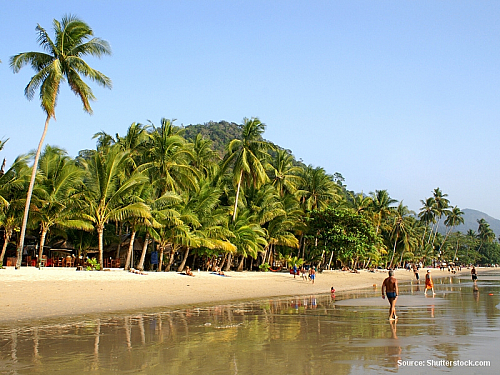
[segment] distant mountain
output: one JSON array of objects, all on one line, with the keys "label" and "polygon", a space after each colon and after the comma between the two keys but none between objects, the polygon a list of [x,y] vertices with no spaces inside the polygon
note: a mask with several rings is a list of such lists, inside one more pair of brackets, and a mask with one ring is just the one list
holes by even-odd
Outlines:
[{"label": "distant mountain", "polygon": [[[470,228],[476,232],[477,232],[478,228],[478,220],[483,219],[488,223],[498,239],[500,235],[500,220],[494,218],[480,211],[475,210],[471,209],[463,209],[464,214],[463,216],[464,220],[464,224],[459,226],[455,227],[453,231],[455,232],[459,231],[465,234]],[[443,222],[445,220],[441,220],[439,227],[439,232],[444,234],[448,230]]]}]

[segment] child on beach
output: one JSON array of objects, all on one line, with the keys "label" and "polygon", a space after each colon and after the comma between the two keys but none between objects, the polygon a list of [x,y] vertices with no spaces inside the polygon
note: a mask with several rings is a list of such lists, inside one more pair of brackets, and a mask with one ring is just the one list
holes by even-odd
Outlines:
[{"label": "child on beach", "polygon": [[434,289],[433,287],[433,283],[430,272],[432,271],[428,270],[427,271],[425,282],[425,290],[424,295],[427,295],[427,290],[430,289],[432,290],[433,295],[435,295]]}]

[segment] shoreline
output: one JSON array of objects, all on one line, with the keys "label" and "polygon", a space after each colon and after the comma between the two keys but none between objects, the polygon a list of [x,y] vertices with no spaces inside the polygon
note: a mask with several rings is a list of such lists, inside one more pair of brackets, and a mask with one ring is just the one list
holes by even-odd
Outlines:
[{"label": "shoreline", "polygon": [[[73,268],[45,268],[41,270],[33,267],[23,267],[17,271],[12,266],[0,270],[0,323],[6,323],[62,317],[71,317],[88,314],[121,312],[134,310],[210,304],[216,305],[224,302],[274,297],[282,297],[302,295],[327,294],[333,285],[337,293],[358,289],[373,287],[380,288],[387,275],[387,270],[377,270],[373,272],[363,270],[358,273],[335,270],[326,270],[317,275],[315,284],[284,272],[226,272],[227,277],[212,274],[206,271],[198,272],[194,271],[194,277],[182,275],[175,272],[152,272],[142,275],[117,269],[109,271],[77,271]],[[470,275],[470,269],[465,268],[454,274],[434,268],[432,274],[433,279],[445,277]],[[415,279],[412,271],[397,269],[394,274],[400,283],[410,282]],[[479,280],[482,274],[498,268],[478,268]],[[426,268],[420,270],[420,284],[424,285]]]}]

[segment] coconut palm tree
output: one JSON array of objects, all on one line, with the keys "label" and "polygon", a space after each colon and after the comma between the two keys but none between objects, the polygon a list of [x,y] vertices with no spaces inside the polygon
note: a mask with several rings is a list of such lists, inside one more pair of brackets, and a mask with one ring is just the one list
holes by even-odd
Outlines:
[{"label": "coconut palm tree", "polygon": [[129,154],[116,147],[111,147],[107,153],[95,152],[91,159],[81,161],[86,170],[86,175],[84,180],[86,209],[85,218],[92,222],[98,234],[99,244],[99,263],[103,268],[103,237],[105,224],[111,221],[121,221],[133,216],[150,218],[150,208],[134,194],[137,186],[147,182],[148,178],[144,174],[136,173],[124,179]]},{"label": "coconut palm tree", "polygon": [[274,158],[273,157],[268,165],[269,178],[272,184],[278,191],[282,198],[285,194],[293,194],[296,192],[301,180],[298,174],[301,172],[301,168],[294,165],[294,156],[284,149],[278,149]]},{"label": "coconut palm tree", "polygon": [[370,208],[374,216],[375,221],[376,225],[376,235],[378,235],[383,219],[389,215],[394,209],[391,205],[398,202],[397,200],[391,198],[386,190],[377,190],[374,192],[369,192],[372,199],[372,204]]},{"label": "coconut palm tree", "polygon": [[[426,229],[431,223],[434,224],[436,223],[436,218],[438,213],[436,207],[435,201],[433,197],[428,197],[425,201],[421,200],[422,205],[423,205],[420,209],[418,216],[421,222],[426,225]],[[432,229],[430,235],[429,233],[429,238],[427,242],[429,242],[433,231]],[[424,240],[426,232],[425,230],[422,238],[422,242]]]},{"label": "coconut palm tree", "polygon": [[325,208],[330,204],[341,199],[339,192],[339,186],[333,181],[333,177],[325,172],[324,168],[318,167],[315,168],[310,165],[300,171],[300,176],[301,180],[297,194],[300,198],[301,205],[305,212]]},{"label": "coconut palm tree", "polygon": [[451,231],[457,226],[464,223],[464,217],[463,219],[464,212],[460,210],[456,205],[455,207],[447,213],[447,216],[444,222],[445,225],[449,228],[442,243],[441,244],[439,250],[442,248]]},{"label": "coconut palm tree", "polygon": [[29,169],[27,165],[28,156],[19,156],[8,170],[4,174],[0,175],[0,227],[4,229],[3,247],[0,253],[0,268],[2,267],[4,258],[8,244],[12,237],[14,230],[18,230],[22,222],[22,211],[24,204],[24,199],[26,190],[26,186],[29,180]]},{"label": "coconut palm tree", "polygon": [[397,208],[393,211],[394,221],[392,227],[392,233],[394,237],[393,253],[391,259],[389,263],[389,268],[392,268],[394,264],[394,259],[396,251],[396,247],[400,236],[403,238],[403,242],[404,246],[402,250],[401,258],[402,260],[404,251],[409,249],[409,241],[411,237],[409,234],[409,230],[411,227],[411,223],[413,219],[413,212],[409,210],[407,206],[403,205],[403,202],[400,202]]},{"label": "coconut palm tree", "polygon": [[448,215],[449,211],[449,201],[446,197],[449,195],[443,193],[438,186],[438,188],[434,189],[433,194],[433,198],[434,198],[437,221],[435,225],[434,238],[433,236],[432,246],[434,246],[435,239],[438,231],[439,223],[442,217]]},{"label": "coconut palm tree", "polygon": [[247,186],[252,185],[257,188],[263,185],[268,179],[265,169],[265,162],[269,157],[268,150],[272,147],[270,143],[262,140],[262,134],[264,133],[266,125],[257,118],[243,118],[242,139],[234,139],[228,144],[226,156],[222,162],[221,172],[224,173],[231,165],[233,168],[233,181],[236,186],[236,193],[232,217],[233,223],[236,219],[240,192],[244,180]]},{"label": "coconut palm tree", "polygon": [[489,223],[483,218],[477,220],[478,226],[477,238],[480,240],[480,245],[478,251],[477,249],[478,253],[484,243],[490,243],[494,241],[496,237],[495,233],[493,231],[490,227]]},{"label": "coconut palm tree", "polygon": [[88,221],[82,220],[79,214],[78,200],[81,200],[81,186],[83,182],[84,169],[78,167],[72,159],[66,155],[65,151],[51,146],[46,146],[44,151],[41,156],[38,170],[37,181],[34,190],[34,206],[36,206],[33,219],[39,223],[40,229],[40,238],[38,259],[41,260],[46,239],[48,233],[53,226],[68,228],[87,230],[92,230],[93,226]]},{"label": "coconut palm tree", "polygon": [[39,45],[47,52],[28,52],[20,53],[10,58],[10,66],[16,74],[23,66],[30,65],[36,71],[25,89],[25,95],[30,101],[35,95],[36,91],[40,88],[39,96],[42,108],[46,115],[45,126],[36,153],[30,183],[28,190],[18,250],[18,257],[16,268],[19,268],[23,246],[31,198],[35,180],[38,162],[50,119],[55,117],[55,109],[61,82],[66,80],[72,90],[82,101],[84,110],[90,114],[92,110],[89,102],[96,99],[90,87],[83,81],[81,75],[104,87],[111,88],[111,80],[102,73],[90,67],[82,58],[88,55],[99,57],[111,54],[109,43],[99,38],[93,37],[93,31],[89,25],[72,15],[64,16],[61,22],[54,19],[53,24],[56,39],[52,40],[46,30],[38,24],[36,28]]},{"label": "coconut palm tree", "polygon": [[145,145],[145,152],[143,156],[143,162],[138,168],[139,171],[144,171],[155,178],[152,181],[155,187],[158,187],[159,194],[162,195],[167,191],[174,191],[178,193],[191,190],[197,190],[198,186],[198,173],[195,167],[190,164],[194,157],[192,150],[182,135],[182,130],[177,128],[173,124],[173,120],[162,118],[160,127],[157,128],[151,123],[151,131],[148,132],[148,140]]}]

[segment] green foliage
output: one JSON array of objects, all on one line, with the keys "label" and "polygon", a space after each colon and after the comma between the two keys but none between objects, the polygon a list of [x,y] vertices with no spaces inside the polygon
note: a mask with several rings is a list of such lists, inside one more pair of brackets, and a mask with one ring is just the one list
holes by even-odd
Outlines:
[{"label": "green foliage", "polygon": [[310,238],[314,238],[318,240],[318,247],[322,248],[328,253],[334,252],[335,260],[339,260],[344,264],[350,260],[356,259],[376,250],[378,240],[372,223],[361,215],[348,210],[336,209],[329,207],[320,211],[316,210],[311,212],[310,218],[308,219],[309,229],[308,233]]},{"label": "green foliage", "polygon": [[87,259],[87,265],[86,270],[88,271],[95,270],[99,271],[101,268],[99,261],[95,258],[89,258],[91,259]]},{"label": "green foliage", "polygon": [[259,266],[259,270],[264,272],[268,272],[271,267],[269,264],[270,263],[264,263]]}]

